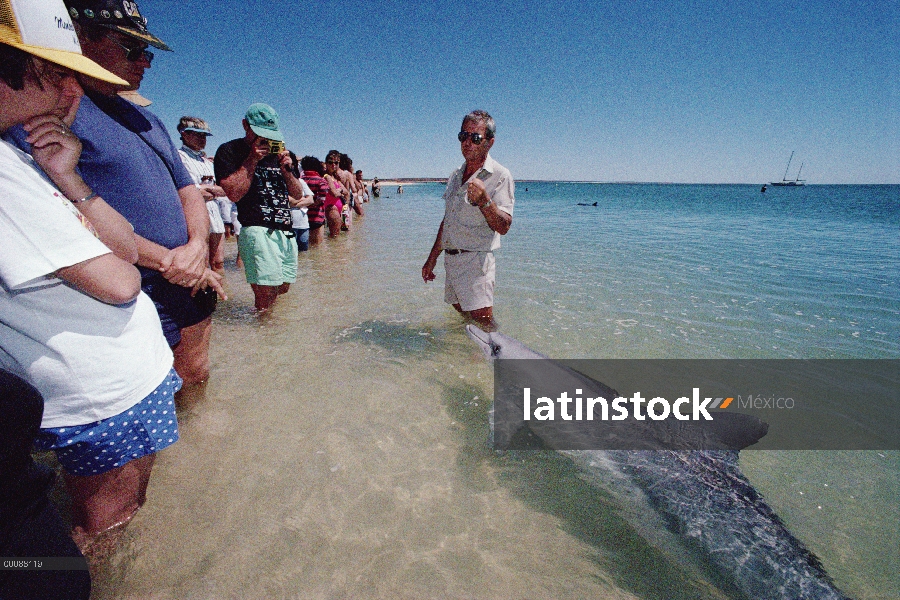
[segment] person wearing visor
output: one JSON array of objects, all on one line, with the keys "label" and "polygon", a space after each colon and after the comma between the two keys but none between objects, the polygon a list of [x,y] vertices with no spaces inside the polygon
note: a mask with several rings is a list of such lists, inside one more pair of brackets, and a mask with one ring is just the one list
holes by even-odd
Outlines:
[{"label": "person wearing visor", "polygon": [[[167,339],[175,354],[175,367],[188,387],[203,383],[209,376],[209,345],[211,330],[211,316],[216,304],[216,293],[225,298],[220,276],[210,269],[208,257],[209,219],[204,198],[183,164],[165,126],[153,113],[122,98],[117,94],[122,88],[101,79],[79,78],[85,94],[71,129],[84,143],[78,167],[87,184],[130,222],[137,236],[139,266],[142,277],[142,288],[155,303]],[[127,0],[65,0],[84,55],[127,82],[126,89],[137,90],[154,56],[148,46],[169,51],[168,46],[148,31],[146,18],[141,15],[135,2]]]},{"label": "person wearing visor", "polygon": [[445,201],[445,213],[429,256],[422,268],[422,279],[427,283],[435,279],[434,268],[441,253],[445,252],[445,301],[488,331],[496,330],[492,312],[495,275],[495,259],[492,252],[500,247],[500,236],[506,234],[511,226],[514,201],[514,183],[509,171],[490,157],[489,152],[495,142],[495,122],[488,112],[477,110],[465,115],[458,138],[465,163],[450,176],[443,197]]},{"label": "person wearing visor", "polygon": [[253,289],[257,312],[264,313],[270,309],[279,295],[287,292],[296,278],[298,248],[293,234],[291,208],[303,208],[313,204],[312,196],[305,196],[303,187],[294,171],[294,162],[285,146],[278,115],[270,105],[256,102],[248,108],[242,123],[246,136],[222,144],[216,152],[214,162],[216,179],[229,197],[237,203],[241,232],[238,242],[240,256],[244,264],[246,279]]},{"label": "person wearing visor", "polygon": [[206,122],[198,117],[183,116],[177,126],[183,145],[179,152],[182,161],[204,198],[210,222],[209,249],[209,266],[224,279],[224,246],[225,226],[222,215],[221,204],[226,202],[230,211],[230,200],[226,197],[223,189],[215,183],[212,158],[205,153],[207,138],[212,135]]},{"label": "person wearing visor", "polygon": [[[4,240],[0,256],[0,367],[25,379],[45,400],[34,448],[56,451],[71,501],[72,537],[87,557],[101,558],[146,499],[146,491],[156,453],[179,439],[173,396],[181,385],[152,300],[141,291],[141,275],[134,265],[140,253],[133,228],[76,169],[83,142],[70,130],[84,96],[76,76],[83,75],[116,90],[129,82],[83,56],[63,0],[0,0],[0,13],[12,18],[0,20],[0,198],[0,236]],[[18,130],[30,151],[25,152],[10,142],[12,130]],[[55,556],[52,550],[33,549],[23,556]],[[10,513],[3,509],[3,527],[9,526]],[[32,597],[18,592],[3,597]],[[37,597],[70,597],[48,593]]]}]

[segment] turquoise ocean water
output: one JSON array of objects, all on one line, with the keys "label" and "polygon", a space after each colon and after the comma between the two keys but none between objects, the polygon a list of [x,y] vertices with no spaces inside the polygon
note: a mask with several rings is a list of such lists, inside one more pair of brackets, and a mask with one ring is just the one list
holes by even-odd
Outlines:
[{"label": "turquoise ocean water", "polygon": [[[215,597],[554,598],[725,598],[713,578],[682,573],[676,560],[651,545],[624,520],[612,499],[585,485],[563,459],[518,460],[494,455],[487,446],[487,409],[492,393],[492,371],[463,333],[463,322],[443,301],[443,267],[435,283],[424,285],[419,274],[442,216],[441,184],[420,184],[384,189],[351,233],[301,256],[299,281],[264,322],[252,315],[252,298],[241,273],[228,263],[230,298],[215,314],[213,374],[205,397],[181,411],[182,440],[159,457],[148,503],[129,529],[129,539],[97,582],[96,597],[210,598]],[[552,358],[900,358],[900,186],[816,186],[760,192],[759,186],[517,182],[514,224],[499,253],[495,315],[502,331]],[[796,536],[818,555],[841,589],[856,598],[900,598],[900,452],[775,452],[745,451],[741,466]]]},{"label": "turquoise ocean water", "polygon": [[[811,186],[794,189],[771,188],[763,195],[757,186],[725,185],[634,185],[558,183],[522,183],[518,186],[517,225],[503,251],[504,266],[500,288],[504,317],[522,335],[538,336],[549,325],[571,332],[568,341],[547,347],[552,354],[597,358],[897,358],[900,354],[900,191],[897,186]],[[545,308],[549,321],[529,327],[517,320],[516,310],[530,305]],[[598,207],[576,206],[598,202]]]}]

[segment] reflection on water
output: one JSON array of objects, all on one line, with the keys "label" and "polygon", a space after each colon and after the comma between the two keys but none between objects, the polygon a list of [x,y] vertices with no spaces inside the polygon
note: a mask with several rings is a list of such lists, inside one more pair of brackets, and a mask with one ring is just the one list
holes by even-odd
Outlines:
[{"label": "reflection on water", "polygon": [[[214,321],[211,378],[203,394],[181,409],[181,441],[159,455],[146,505],[128,529],[125,543],[95,580],[94,598],[700,598],[736,598],[713,573],[657,548],[631,527],[611,498],[582,481],[568,462],[553,454],[496,454],[487,447],[489,402],[494,392],[491,367],[463,332],[463,320],[443,304],[442,280],[425,286],[419,274],[440,219],[439,186],[409,186],[402,199],[379,199],[352,233],[301,256],[298,281],[264,320],[254,316],[252,294],[233,264],[234,244],[227,245],[229,301],[221,304]],[[744,465],[795,534],[820,555],[840,586],[858,598],[877,598],[900,589],[897,579],[897,506],[897,453],[887,453],[873,468],[869,452],[857,460],[819,460],[814,453],[745,453]],[[647,318],[676,308],[649,296],[640,310],[628,299],[640,292],[611,290],[607,279],[591,280],[593,271],[554,269],[511,241],[498,256],[498,321],[535,348],[561,358],[610,356],[604,340],[620,340],[624,353],[676,356],[669,326],[656,323],[662,333],[650,331]],[[522,238],[545,233],[541,211],[516,213]],[[720,323],[685,323],[691,316],[668,314],[690,340],[705,341],[699,331]],[[728,317],[729,297],[711,311]],[[825,484],[842,484],[833,496],[822,497]],[[846,480],[849,468],[861,468],[860,481]],[[822,510],[805,504],[813,496]]]},{"label": "reflection on water", "polygon": [[398,357],[426,354],[431,356],[444,351],[446,342],[447,329],[432,326],[414,327],[406,320],[383,321],[369,320],[342,330],[337,336],[336,341],[341,341],[368,346],[376,346],[379,352],[385,352],[390,353]]}]

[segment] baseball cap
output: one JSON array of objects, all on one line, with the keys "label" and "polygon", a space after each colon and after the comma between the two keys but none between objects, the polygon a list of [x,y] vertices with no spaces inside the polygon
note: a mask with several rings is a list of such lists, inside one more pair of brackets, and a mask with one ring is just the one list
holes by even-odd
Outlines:
[{"label": "baseball cap", "polygon": [[284,141],[283,135],[279,128],[279,117],[272,107],[263,103],[254,103],[249,108],[245,117],[252,131],[257,135],[264,138],[279,141]]},{"label": "baseball cap", "polygon": [[62,0],[0,0],[0,42],[48,61],[100,80],[124,86],[128,83],[82,55],[80,46],[73,26]]},{"label": "baseball cap", "polygon": [[147,19],[140,14],[137,3],[131,0],[66,0],[66,5],[73,20],[81,24],[95,25],[111,29],[137,39],[162,50],[172,50],[164,42],[150,33],[147,28]]}]

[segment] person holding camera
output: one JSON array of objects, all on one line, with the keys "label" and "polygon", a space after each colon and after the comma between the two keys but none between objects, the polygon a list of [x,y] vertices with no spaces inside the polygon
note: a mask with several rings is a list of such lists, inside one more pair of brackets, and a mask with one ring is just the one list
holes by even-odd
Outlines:
[{"label": "person holding camera", "polygon": [[242,122],[246,136],[222,144],[215,153],[214,167],[216,178],[228,197],[237,202],[239,219],[242,226],[238,244],[247,280],[254,292],[256,310],[264,313],[272,306],[279,295],[287,292],[296,278],[298,249],[292,230],[291,207],[300,208],[312,204],[311,198],[304,199],[303,189],[293,169],[293,160],[285,147],[277,113],[268,104],[256,103],[250,106]]}]

